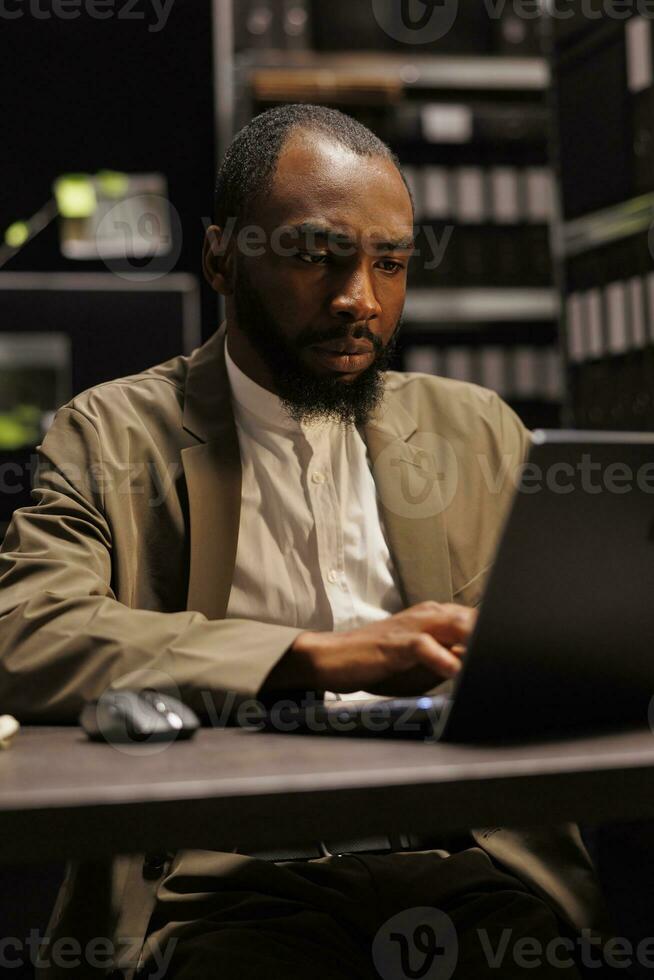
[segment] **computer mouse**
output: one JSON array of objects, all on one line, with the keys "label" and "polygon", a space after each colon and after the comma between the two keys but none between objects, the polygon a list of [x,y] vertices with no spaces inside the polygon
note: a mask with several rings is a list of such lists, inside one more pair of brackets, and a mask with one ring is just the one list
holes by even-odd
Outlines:
[{"label": "computer mouse", "polygon": [[105,692],[100,699],[86,704],[78,721],[90,740],[112,743],[123,743],[169,741],[191,738],[200,726],[199,719],[191,709],[172,696],[159,693],[151,688],[140,691],[121,690]]}]

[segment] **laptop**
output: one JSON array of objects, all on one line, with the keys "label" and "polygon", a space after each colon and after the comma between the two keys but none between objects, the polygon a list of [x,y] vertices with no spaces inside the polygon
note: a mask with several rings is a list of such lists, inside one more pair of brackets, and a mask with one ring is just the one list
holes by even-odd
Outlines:
[{"label": "laptop", "polygon": [[411,738],[464,742],[495,741],[626,725],[654,723],[654,507],[654,434],[537,430],[503,532],[462,669],[449,692],[410,698],[282,704],[266,711],[266,730],[336,735]]}]

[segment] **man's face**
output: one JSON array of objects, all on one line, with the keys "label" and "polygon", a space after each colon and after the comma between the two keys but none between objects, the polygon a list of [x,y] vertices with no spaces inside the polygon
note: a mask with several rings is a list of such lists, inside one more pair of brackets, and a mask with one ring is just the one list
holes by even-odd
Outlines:
[{"label": "man's face", "polygon": [[413,216],[409,196],[395,165],[381,157],[363,158],[324,138],[310,134],[298,134],[283,149],[269,196],[256,204],[249,224],[260,229],[260,239],[252,232],[248,242],[258,241],[261,254],[254,256],[243,231],[235,247],[231,297],[227,298],[229,348],[240,367],[279,395],[294,418],[308,420],[327,418],[362,424],[378,403],[405,301],[407,268],[413,246]]}]

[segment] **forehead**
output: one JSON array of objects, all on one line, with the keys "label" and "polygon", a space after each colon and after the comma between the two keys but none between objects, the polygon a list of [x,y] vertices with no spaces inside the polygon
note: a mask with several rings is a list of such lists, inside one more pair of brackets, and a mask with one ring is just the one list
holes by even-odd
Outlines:
[{"label": "forehead", "polygon": [[410,199],[403,181],[393,162],[382,157],[362,157],[339,144],[319,135],[303,133],[292,137],[281,152],[268,197],[256,208],[264,220],[278,226],[322,219],[334,227],[347,227],[360,234],[368,234],[373,229],[379,229],[398,239],[412,234],[413,217]]}]

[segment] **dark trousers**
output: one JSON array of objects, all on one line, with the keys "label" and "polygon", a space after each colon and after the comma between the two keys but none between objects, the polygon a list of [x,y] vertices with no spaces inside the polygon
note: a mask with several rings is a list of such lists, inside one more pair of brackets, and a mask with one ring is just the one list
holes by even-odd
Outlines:
[{"label": "dark trousers", "polygon": [[560,925],[553,911],[514,877],[498,869],[481,849],[472,848],[449,856],[441,851],[333,857],[309,861],[275,863],[235,857],[229,874],[203,882],[203,892],[185,893],[185,888],[197,887],[197,879],[175,880],[175,891],[162,889],[148,940],[151,949],[171,950],[165,977],[180,980],[371,980],[407,980],[411,978],[473,980],[526,978],[579,980],[580,974],[565,947]]}]

